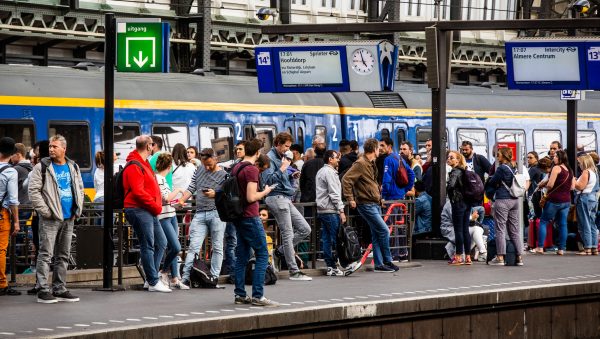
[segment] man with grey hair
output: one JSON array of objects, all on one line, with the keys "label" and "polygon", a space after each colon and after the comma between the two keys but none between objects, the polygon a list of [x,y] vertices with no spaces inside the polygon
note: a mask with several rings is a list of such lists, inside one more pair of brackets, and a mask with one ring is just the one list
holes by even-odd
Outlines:
[{"label": "man with grey hair", "polygon": [[[39,233],[40,243],[36,268],[38,294],[36,299],[40,303],[56,303],[59,301],[76,302],[80,299],[69,292],[66,287],[68,260],[70,254],[74,220],[81,215],[84,201],[84,188],[80,171],[78,165],[72,160],[66,157],[67,143],[63,136],[57,134],[49,139],[49,153],[50,157],[41,159],[32,171],[28,189],[30,200],[40,219]],[[48,280],[50,264],[54,256],[54,267],[51,292]]]}]

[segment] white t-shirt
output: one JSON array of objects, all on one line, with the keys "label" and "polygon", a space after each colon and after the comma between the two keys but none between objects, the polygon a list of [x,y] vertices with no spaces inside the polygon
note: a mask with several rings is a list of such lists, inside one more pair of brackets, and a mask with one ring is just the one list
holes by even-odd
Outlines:
[{"label": "white t-shirt", "polygon": [[166,200],[167,196],[172,192],[167,183],[165,177],[161,176],[160,174],[156,174],[156,178],[161,192],[162,202],[162,209],[161,213],[158,217],[159,221],[161,219],[172,217],[176,215],[175,208],[171,206],[169,201]]},{"label": "white t-shirt", "polygon": [[102,168],[97,168],[94,173],[94,188],[96,192],[94,200],[105,197],[104,196],[104,169]]},{"label": "white t-shirt", "polygon": [[173,165],[173,172],[172,176],[173,180],[173,188],[181,188],[182,190],[186,190],[190,184],[197,167],[193,163],[189,162],[184,165],[179,166]]}]

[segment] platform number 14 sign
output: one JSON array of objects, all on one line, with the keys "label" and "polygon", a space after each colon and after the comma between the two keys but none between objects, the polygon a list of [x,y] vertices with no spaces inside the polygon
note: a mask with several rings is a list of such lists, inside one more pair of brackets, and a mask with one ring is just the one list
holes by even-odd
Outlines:
[{"label": "platform number 14 sign", "polygon": [[268,52],[260,52],[257,57],[259,67],[260,66],[267,66],[271,65],[270,53]]}]

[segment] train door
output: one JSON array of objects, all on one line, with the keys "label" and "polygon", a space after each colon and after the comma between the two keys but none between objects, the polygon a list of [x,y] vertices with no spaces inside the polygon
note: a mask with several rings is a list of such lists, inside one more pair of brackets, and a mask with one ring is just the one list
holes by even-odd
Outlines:
[{"label": "train door", "polygon": [[284,120],[284,126],[286,131],[292,135],[295,141],[294,143],[299,144],[304,151],[305,147],[310,147],[311,141],[309,141],[309,145],[305,145],[306,129],[306,124],[304,120],[295,116]]},{"label": "train door", "polygon": [[391,138],[394,144],[394,151],[399,154],[400,144],[406,140],[408,125],[407,123],[402,121],[388,120],[379,120],[377,126],[377,130],[375,134],[376,139],[380,140],[385,137]]}]

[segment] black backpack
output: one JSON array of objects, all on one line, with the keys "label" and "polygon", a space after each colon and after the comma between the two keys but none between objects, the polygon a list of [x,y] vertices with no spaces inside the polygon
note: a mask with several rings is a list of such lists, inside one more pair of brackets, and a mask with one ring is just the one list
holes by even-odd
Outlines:
[{"label": "black backpack", "polygon": [[136,160],[131,160],[126,163],[125,167],[122,168],[115,174],[113,182],[114,187],[113,192],[113,209],[124,209],[124,201],[126,196],[129,192],[129,189],[126,193],[123,184],[123,174],[125,170],[131,165],[137,165],[141,170],[143,175],[145,175],[145,171],[142,164]]},{"label": "black backpack", "polygon": [[210,263],[205,262],[203,258],[195,254],[193,265],[190,273],[190,277],[191,287],[196,288],[217,288],[218,282],[218,277],[211,275],[210,270]]},{"label": "black backpack", "polygon": [[346,267],[350,264],[360,259],[361,255],[361,249],[359,240],[356,232],[353,227],[349,226],[340,225],[337,236],[337,242],[336,246],[337,254],[341,267]]},{"label": "black backpack", "polygon": [[462,194],[466,201],[471,202],[479,202],[483,200],[484,190],[484,186],[478,174],[473,171],[465,170],[463,180],[463,187]]},{"label": "black backpack", "polygon": [[242,218],[246,199],[242,199],[240,196],[240,191],[238,183],[237,176],[243,169],[251,164],[247,162],[240,164],[236,171],[232,170],[232,173],[226,177],[220,188],[215,193],[215,203],[220,220],[224,222],[232,222]]},{"label": "black backpack", "polygon": [[[266,269],[264,281],[264,285],[273,285],[277,282],[278,278],[274,269],[272,265],[268,264]],[[253,279],[253,275],[255,267],[255,262],[256,264],[255,258],[251,258],[248,262],[246,267],[245,274],[245,285],[252,285]]]}]

